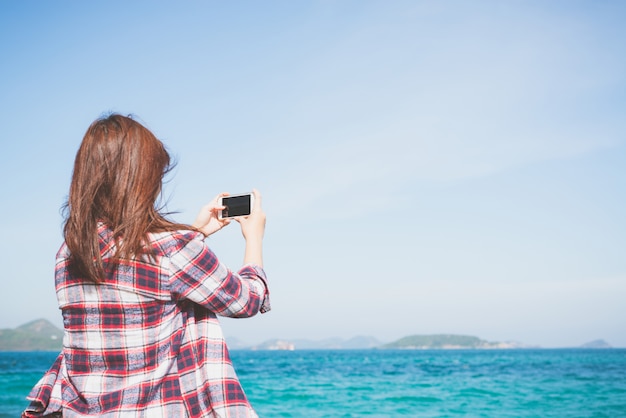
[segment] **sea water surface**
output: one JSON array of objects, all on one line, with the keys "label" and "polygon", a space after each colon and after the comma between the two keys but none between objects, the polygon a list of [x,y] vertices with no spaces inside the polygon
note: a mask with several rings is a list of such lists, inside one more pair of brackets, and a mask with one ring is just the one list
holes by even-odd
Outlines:
[{"label": "sea water surface", "polygon": [[[535,349],[529,350],[370,350],[232,351],[231,356],[248,397],[261,417],[568,417],[626,417],[626,349]],[[26,405],[25,396],[54,360],[58,353],[40,352],[24,353],[0,352],[0,418],[17,417]]]}]

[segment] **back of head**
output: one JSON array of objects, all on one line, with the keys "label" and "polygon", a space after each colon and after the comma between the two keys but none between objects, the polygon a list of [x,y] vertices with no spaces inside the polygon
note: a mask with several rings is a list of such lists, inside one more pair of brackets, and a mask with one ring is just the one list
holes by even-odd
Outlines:
[{"label": "back of head", "polygon": [[162,143],[146,128],[132,118],[115,114],[93,121],[86,133],[76,156],[67,206],[67,216],[64,231],[65,239],[72,257],[73,268],[84,277],[97,282],[102,278],[103,270],[97,235],[97,224],[102,221],[111,230],[117,242],[117,257],[128,258],[141,252],[148,232],[169,229],[173,224],[165,220],[155,208],[155,203],[161,190],[163,177],[170,168],[170,158]]}]

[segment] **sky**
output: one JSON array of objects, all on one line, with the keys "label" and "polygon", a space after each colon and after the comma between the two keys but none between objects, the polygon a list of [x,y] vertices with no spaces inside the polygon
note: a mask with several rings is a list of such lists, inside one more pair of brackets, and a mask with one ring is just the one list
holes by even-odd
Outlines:
[{"label": "sky", "polygon": [[[41,317],[63,326],[54,291],[54,257],[62,241],[62,206],[67,196],[75,154],[89,123],[108,111],[134,115],[162,140],[178,164],[168,176],[163,196],[171,219],[191,224],[200,208],[220,192],[240,193],[258,188],[268,220],[264,242],[264,263],[270,285],[273,311],[248,319],[222,319],[225,336],[253,344],[274,338],[288,339],[372,336],[386,343],[408,335],[444,333],[472,335],[491,341],[514,341],[545,347],[576,346],[600,338],[617,347],[626,347],[626,25],[626,3],[619,1],[247,1],[24,2],[13,0],[0,2],[0,114],[2,162],[0,172],[1,283],[0,328],[13,328]],[[243,261],[244,241],[236,223],[206,240],[220,259],[236,271]]]}]

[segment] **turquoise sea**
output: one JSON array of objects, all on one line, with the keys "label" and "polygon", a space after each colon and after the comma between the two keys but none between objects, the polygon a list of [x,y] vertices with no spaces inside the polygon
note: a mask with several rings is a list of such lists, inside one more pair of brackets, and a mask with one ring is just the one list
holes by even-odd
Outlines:
[{"label": "turquoise sea", "polygon": [[[232,351],[232,357],[243,385],[253,405],[261,417],[609,417],[626,417],[626,349],[538,349],[533,350],[342,350],[278,351]],[[47,352],[19,353],[0,352],[0,418],[17,417],[27,402],[23,399],[57,355]]]}]

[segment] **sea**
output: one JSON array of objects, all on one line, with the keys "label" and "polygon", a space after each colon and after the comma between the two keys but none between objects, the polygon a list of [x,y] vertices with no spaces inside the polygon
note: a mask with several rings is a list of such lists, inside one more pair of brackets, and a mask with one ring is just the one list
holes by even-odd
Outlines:
[{"label": "sea", "polygon": [[[626,349],[520,349],[498,350],[369,350],[232,351],[231,356],[245,391],[260,417],[612,417],[626,417]],[[58,353],[51,352],[1,352],[0,357],[0,418],[18,417],[27,403],[25,396],[52,363]]]}]

